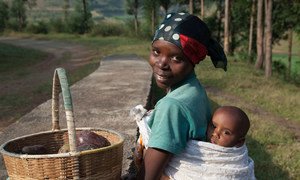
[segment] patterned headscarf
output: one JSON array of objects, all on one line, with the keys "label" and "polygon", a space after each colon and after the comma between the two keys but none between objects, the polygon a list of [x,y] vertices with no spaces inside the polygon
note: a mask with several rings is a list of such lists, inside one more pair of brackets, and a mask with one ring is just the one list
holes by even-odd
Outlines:
[{"label": "patterned headscarf", "polygon": [[196,16],[185,13],[169,13],[156,31],[155,36],[154,34],[153,42],[157,40],[164,40],[174,44],[180,48],[183,52],[190,60],[193,64],[197,64],[201,61],[205,59],[206,55],[210,56],[213,63],[216,68],[223,68],[226,72],[227,64],[227,59],[222,47],[215,40],[211,38],[210,32],[206,24]]}]

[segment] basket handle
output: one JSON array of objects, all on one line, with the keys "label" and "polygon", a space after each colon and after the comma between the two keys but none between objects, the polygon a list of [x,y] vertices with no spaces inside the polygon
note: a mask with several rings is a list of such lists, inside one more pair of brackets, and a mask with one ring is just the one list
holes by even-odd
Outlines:
[{"label": "basket handle", "polygon": [[59,121],[59,94],[61,90],[62,94],[64,105],[66,115],[68,134],[70,150],[70,152],[77,152],[76,145],[76,134],[74,118],[73,112],[73,108],[71,95],[69,87],[65,69],[61,68],[57,68],[54,72],[53,80],[52,97],[52,131],[60,130]]}]

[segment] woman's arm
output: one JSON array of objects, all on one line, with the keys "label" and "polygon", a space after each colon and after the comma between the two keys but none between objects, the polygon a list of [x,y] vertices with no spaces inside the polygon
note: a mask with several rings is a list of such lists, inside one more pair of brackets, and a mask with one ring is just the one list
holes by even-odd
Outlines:
[{"label": "woman's arm", "polygon": [[160,179],[164,170],[172,155],[172,154],[166,151],[159,149],[152,148],[148,148],[145,154],[144,163],[141,169],[138,173],[137,175],[137,179],[146,180],[155,180]]}]

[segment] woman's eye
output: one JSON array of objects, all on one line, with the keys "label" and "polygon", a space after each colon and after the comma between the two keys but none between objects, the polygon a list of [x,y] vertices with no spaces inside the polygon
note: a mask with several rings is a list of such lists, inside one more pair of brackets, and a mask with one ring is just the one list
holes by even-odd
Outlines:
[{"label": "woman's eye", "polygon": [[178,62],[182,62],[183,60],[183,58],[176,56],[174,56],[170,59],[173,61]]},{"label": "woman's eye", "polygon": [[159,52],[156,50],[152,50],[153,54],[155,55],[159,55]]}]

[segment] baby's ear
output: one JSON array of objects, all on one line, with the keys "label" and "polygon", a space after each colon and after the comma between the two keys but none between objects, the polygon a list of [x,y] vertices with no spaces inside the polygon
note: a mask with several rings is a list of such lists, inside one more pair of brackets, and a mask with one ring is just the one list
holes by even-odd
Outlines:
[{"label": "baby's ear", "polygon": [[236,145],[236,147],[240,147],[243,146],[243,145],[245,141],[245,137],[243,137],[239,139]]}]

